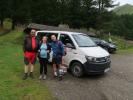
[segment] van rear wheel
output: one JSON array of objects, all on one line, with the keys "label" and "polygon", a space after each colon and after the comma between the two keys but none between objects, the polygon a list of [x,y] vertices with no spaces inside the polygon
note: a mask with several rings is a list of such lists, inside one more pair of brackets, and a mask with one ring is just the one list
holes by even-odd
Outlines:
[{"label": "van rear wheel", "polygon": [[81,63],[78,62],[74,62],[71,67],[71,71],[74,76],[77,77],[82,77],[84,73],[83,67]]}]

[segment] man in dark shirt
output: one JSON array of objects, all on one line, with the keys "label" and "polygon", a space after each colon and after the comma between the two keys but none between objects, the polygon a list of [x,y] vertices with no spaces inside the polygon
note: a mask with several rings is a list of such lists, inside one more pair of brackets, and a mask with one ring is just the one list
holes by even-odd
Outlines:
[{"label": "man in dark shirt", "polygon": [[23,80],[27,79],[28,75],[28,72],[30,72],[29,75],[31,78],[35,78],[33,76],[34,67],[36,60],[37,53],[38,49],[38,42],[35,36],[36,32],[36,30],[32,29],[30,33],[30,35],[26,36],[24,40],[23,51],[24,49],[24,61],[25,65],[24,70],[24,75]]}]

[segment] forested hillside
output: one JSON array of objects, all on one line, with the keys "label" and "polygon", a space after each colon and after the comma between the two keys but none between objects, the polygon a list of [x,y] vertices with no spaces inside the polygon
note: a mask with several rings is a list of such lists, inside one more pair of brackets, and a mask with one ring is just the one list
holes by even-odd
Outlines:
[{"label": "forested hillside", "polygon": [[[114,12],[114,11],[107,10],[114,7],[118,4],[114,4],[113,0],[20,0],[22,1],[16,0],[9,0],[11,1],[4,0],[0,0],[0,26],[3,27],[3,22],[6,18],[11,19],[12,25],[12,29],[16,29],[15,28],[16,25],[20,25],[32,23],[32,22],[41,24],[57,26],[60,24],[65,24],[69,26],[71,28],[85,28],[89,30],[90,28],[96,30],[96,32],[107,34],[110,32],[112,34],[121,36],[125,38],[132,39],[133,39],[133,15],[125,14],[119,15],[115,13]],[[123,11],[128,12],[124,9],[120,11]],[[123,7],[126,8],[133,8],[131,7]],[[129,10],[127,11],[131,11],[133,10]]]},{"label": "forested hillside", "polygon": [[113,10],[116,14],[120,15],[129,14],[133,14],[133,6],[129,4],[127,4],[116,8]]},{"label": "forested hillside", "polygon": [[109,11],[108,13],[107,8],[113,7],[113,3],[112,0],[20,0],[22,1],[17,0],[13,0],[9,1],[5,0],[0,0],[0,16],[1,26],[3,25],[3,21],[5,18],[9,18],[12,19],[12,23],[13,23],[12,29],[14,29],[16,24],[23,24],[33,22],[49,25],[59,25],[60,23],[67,24],[71,27],[76,28],[84,27],[89,28],[89,27],[96,28],[100,28],[99,24],[100,25],[108,19],[105,17],[109,16]]}]

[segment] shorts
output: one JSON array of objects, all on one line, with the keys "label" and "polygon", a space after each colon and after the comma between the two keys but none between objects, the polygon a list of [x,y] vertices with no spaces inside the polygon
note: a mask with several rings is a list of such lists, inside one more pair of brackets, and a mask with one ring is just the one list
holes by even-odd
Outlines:
[{"label": "shorts", "polygon": [[34,65],[36,62],[36,53],[34,52],[25,52],[24,55],[24,63],[27,65],[30,63]]},{"label": "shorts", "polygon": [[52,59],[52,63],[55,64],[62,64],[62,56],[58,57],[53,57]]}]

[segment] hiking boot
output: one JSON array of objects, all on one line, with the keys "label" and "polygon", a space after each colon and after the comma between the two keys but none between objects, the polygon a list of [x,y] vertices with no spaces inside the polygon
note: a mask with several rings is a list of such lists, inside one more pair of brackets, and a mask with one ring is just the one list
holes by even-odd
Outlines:
[{"label": "hiking boot", "polygon": [[39,77],[39,79],[40,81],[43,77],[41,74]]},{"label": "hiking boot", "polygon": [[43,80],[46,80],[47,76],[45,75],[43,75]]},{"label": "hiking boot", "polygon": [[31,71],[29,75],[30,78],[34,79],[33,73]]},{"label": "hiking boot", "polygon": [[25,80],[28,78],[28,74],[26,73],[25,73],[22,79]]}]

